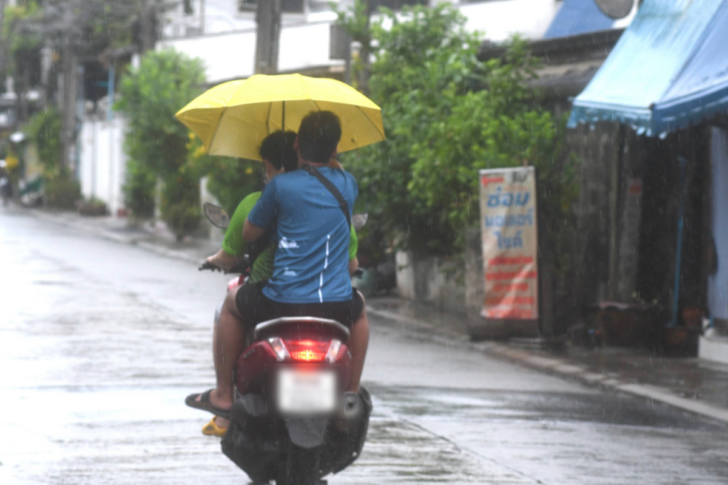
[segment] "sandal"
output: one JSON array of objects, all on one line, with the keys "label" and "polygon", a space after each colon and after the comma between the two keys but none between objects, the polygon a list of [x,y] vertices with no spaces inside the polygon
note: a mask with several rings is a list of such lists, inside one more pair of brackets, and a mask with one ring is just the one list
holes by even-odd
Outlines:
[{"label": "sandal", "polygon": [[210,394],[215,389],[211,389],[201,394],[190,394],[185,400],[185,404],[190,407],[201,410],[206,411],[226,419],[229,419],[229,410],[222,409],[215,406],[210,402]]},{"label": "sandal", "polygon": [[217,425],[215,416],[202,428],[202,434],[207,436],[211,436],[222,437],[226,432],[228,428],[222,428]]}]

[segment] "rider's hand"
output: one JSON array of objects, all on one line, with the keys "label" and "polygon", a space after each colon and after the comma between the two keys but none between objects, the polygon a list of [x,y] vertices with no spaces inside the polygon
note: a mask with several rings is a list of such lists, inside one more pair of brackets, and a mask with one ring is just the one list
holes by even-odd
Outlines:
[{"label": "rider's hand", "polygon": [[206,260],[207,262],[216,266],[222,269],[226,274],[232,268],[242,259],[232,255],[227,254],[221,248],[215,255],[209,256]]}]

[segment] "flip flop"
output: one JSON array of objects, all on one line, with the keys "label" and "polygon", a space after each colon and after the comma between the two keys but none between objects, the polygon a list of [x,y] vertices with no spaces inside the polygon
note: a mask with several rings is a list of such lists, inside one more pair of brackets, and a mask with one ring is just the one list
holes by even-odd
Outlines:
[{"label": "flip flop", "polygon": [[207,436],[211,436],[222,437],[226,432],[228,428],[222,428],[218,426],[215,420],[217,418],[213,417],[202,429],[202,434]]},{"label": "flip flop", "polygon": [[[211,389],[201,394],[192,394],[186,397],[185,404],[190,407],[201,410],[206,411],[226,419],[229,419],[229,410],[222,409],[215,406],[210,402],[210,394],[215,389]],[[200,400],[196,400],[199,396]]]}]

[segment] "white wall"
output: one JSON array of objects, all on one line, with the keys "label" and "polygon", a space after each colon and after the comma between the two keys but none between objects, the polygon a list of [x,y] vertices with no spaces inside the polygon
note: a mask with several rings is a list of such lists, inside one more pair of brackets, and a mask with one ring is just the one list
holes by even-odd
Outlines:
[{"label": "white wall", "polygon": [[[166,38],[158,42],[158,49],[173,48],[188,55],[202,59],[206,66],[208,83],[213,83],[247,77],[253,74],[256,36],[254,22],[249,14],[237,14],[229,7],[235,3],[216,0],[207,3],[208,20],[205,25],[207,36],[171,37],[171,27],[166,29]],[[483,32],[486,38],[496,41],[504,40],[515,33],[527,38],[541,38],[561,5],[557,0],[498,0],[457,6],[467,18],[466,29]],[[343,65],[342,61],[329,60],[330,29],[335,17],[331,11],[301,15],[289,15],[284,18],[279,55],[279,70],[284,72],[305,70],[306,68]],[[227,7],[215,18],[231,20],[226,24],[211,24],[215,5]],[[346,5],[342,0],[339,5]]]},{"label": "white wall", "polygon": [[481,3],[467,4],[460,6],[461,13],[467,17],[466,29],[470,31],[478,31],[485,34],[485,38],[494,41],[504,41],[514,34],[518,34],[529,39],[537,39],[543,36],[562,3],[554,0],[502,0],[500,1],[489,1]]},{"label": "white wall", "polygon": [[100,120],[88,117],[84,119],[79,142],[81,164],[80,168],[82,193],[85,198],[95,197],[105,202],[111,214],[116,214],[118,209],[124,206],[122,188],[125,176],[126,158],[123,150],[124,134],[127,122],[121,117],[116,114],[112,121]]},{"label": "white wall", "polygon": [[[206,68],[207,83],[213,83],[252,76],[254,71],[256,33],[254,29],[247,31],[187,38],[161,40],[157,45],[157,49],[173,48],[190,56],[202,59]],[[314,67],[343,65],[342,61],[329,60],[330,21],[286,26],[281,31],[279,58],[279,71],[296,71]]]}]

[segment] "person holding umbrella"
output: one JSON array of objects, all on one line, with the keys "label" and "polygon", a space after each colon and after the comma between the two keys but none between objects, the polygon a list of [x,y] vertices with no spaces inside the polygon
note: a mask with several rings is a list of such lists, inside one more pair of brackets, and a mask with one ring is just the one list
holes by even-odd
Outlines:
[{"label": "person holding umbrella", "polygon": [[242,238],[251,242],[261,237],[267,229],[274,228],[277,246],[273,275],[267,283],[244,285],[228,293],[220,317],[221,358],[216,359],[217,387],[207,392],[188,396],[186,401],[189,406],[224,415],[233,403],[232,372],[234,364],[243,350],[245,326],[284,316],[312,316],[337,320],[351,328],[350,346],[353,362],[349,391],[358,391],[368,343],[369,332],[363,297],[351,287],[348,255],[351,212],[359,190],[353,176],[347,172],[326,166],[337,152],[358,148],[384,139],[380,108],[349,86],[330,79],[313,79],[298,75],[282,76],[254,76],[247,80],[227,83],[212,89],[179,112],[177,117],[200,136],[209,153],[257,158],[250,150],[251,142],[274,130],[301,121],[296,146],[299,170],[278,175],[269,183],[245,222]]}]

